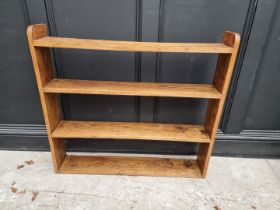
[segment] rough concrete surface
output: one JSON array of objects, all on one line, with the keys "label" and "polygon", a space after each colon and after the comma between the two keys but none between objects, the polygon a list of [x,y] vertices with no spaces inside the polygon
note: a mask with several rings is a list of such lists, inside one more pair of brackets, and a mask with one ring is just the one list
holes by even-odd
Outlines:
[{"label": "rough concrete surface", "polygon": [[[234,209],[261,209],[265,210],[274,209],[280,209],[280,160],[254,159],[250,159],[215,157],[211,159],[207,179],[195,179],[160,177],[140,177],[118,176],[90,175],[68,175],[54,174],[49,152],[24,152],[0,151],[0,210],[29,209],[38,209],[43,210],[48,209],[78,210],[83,209],[104,209],[108,210],[123,209],[142,209],[146,210],[169,209],[197,209],[202,210],[215,209],[219,210]],[[24,161],[32,160],[35,162],[29,165]],[[20,165],[24,165],[21,169],[16,169]]]}]

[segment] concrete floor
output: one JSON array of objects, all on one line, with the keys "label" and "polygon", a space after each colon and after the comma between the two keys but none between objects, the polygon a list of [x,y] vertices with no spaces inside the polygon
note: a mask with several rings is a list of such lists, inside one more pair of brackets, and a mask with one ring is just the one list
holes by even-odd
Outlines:
[{"label": "concrete floor", "polygon": [[[153,177],[104,176],[96,175],[62,175],[53,173],[52,164],[49,153],[45,152],[22,152],[0,151],[0,210],[25,209],[58,209],[69,210],[73,209],[77,210],[84,209],[104,209],[108,210],[123,209],[143,209],[147,210],[166,209],[215,209],[219,210],[234,209],[261,209],[265,210],[274,209],[280,209],[280,160],[248,159],[213,157],[210,162],[210,166],[207,178],[203,180],[199,179]],[[24,162],[28,160],[33,160],[34,164],[29,165]],[[18,165],[24,165],[24,168],[16,169]],[[38,193],[37,197],[32,195]]]}]

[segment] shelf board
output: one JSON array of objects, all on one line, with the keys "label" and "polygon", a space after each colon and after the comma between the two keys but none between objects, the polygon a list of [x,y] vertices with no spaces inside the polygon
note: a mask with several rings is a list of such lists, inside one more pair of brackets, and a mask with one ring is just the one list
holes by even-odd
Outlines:
[{"label": "shelf board", "polygon": [[47,93],[54,93],[77,94],[92,94],[113,95],[136,96],[147,96],[170,97],[181,97],[202,98],[206,98],[217,99],[221,98],[221,93],[219,93],[213,85],[203,84],[186,84],[164,83],[157,83],[135,82],[123,82],[103,81],[81,80],[59,79],[54,79],[44,87],[43,91]]},{"label": "shelf board", "polygon": [[219,43],[175,43],[143,42],[123,41],[103,40],[81,39],[74,38],[52,37],[48,36],[34,40],[33,41],[33,45],[39,47],[64,48],[82,49],[97,50],[122,51],[131,51],[138,52],[136,51],[147,52],[169,52],[192,53],[224,53],[228,54],[233,52],[233,48],[223,44]]},{"label": "shelf board", "polygon": [[59,173],[86,174],[113,175],[119,175],[142,176],[170,176],[179,177],[198,178],[202,178],[202,176],[196,160],[173,159],[163,158],[137,157],[111,157],[107,156],[105,157],[97,156],[99,157],[89,156],[66,156],[64,160],[59,169]]},{"label": "shelf board", "polygon": [[120,139],[143,140],[154,140],[169,141],[192,142],[199,142],[208,143],[210,142],[210,138],[203,126],[199,125],[172,124],[150,123],[121,122],[105,122],[83,121],[61,121],[52,133],[52,138],[86,138],[109,139]]}]

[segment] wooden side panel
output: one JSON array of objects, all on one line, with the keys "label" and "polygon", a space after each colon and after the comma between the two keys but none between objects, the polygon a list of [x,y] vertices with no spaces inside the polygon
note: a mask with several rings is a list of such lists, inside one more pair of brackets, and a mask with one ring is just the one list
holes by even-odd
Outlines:
[{"label": "wooden side panel", "polygon": [[209,99],[208,106],[205,119],[205,128],[209,135],[211,139],[210,144],[200,144],[198,154],[198,163],[201,170],[203,176],[205,176],[207,171],[209,161],[212,151],[215,140],[216,134],[221,116],[226,96],[231,79],[232,74],[234,67],[235,62],[237,55],[240,42],[240,38],[239,34],[231,32],[225,32],[223,38],[223,44],[234,48],[232,54],[220,54],[218,60],[215,74],[213,82],[213,85],[222,95],[221,99]]},{"label": "wooden side panel", "polygon": [[45,121],[46,127],[47,127],[49,143],[51,151],[54,164],[54,168],[56,172],[57,172],[65,156],[64,147],[64,141],[58,141],[51,137],[51,133],[60,121],[60,113],[59,100],[57,95],[53,94],[48,94],[43,92],[43,87],[51,81],[54,77],[54,73],[51,60],[50,50],[47,48],[42,48],[34,47],[33,43],[35,39],[41,38],[47,36],[47,30],[46,25],[42,24],[34,25],[28,27],[27,32],[28,40],[31,54],[38,87]]}]

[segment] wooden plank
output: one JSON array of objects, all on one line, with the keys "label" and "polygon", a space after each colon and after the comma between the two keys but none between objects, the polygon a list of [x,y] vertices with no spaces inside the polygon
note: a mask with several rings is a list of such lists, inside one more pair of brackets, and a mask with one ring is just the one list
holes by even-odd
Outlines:
[{"label": "wooden plank", "polygon": [[137,96],[148,96],[171,97],[180,97],[203,98],[212,98],[219,99],[221,95],[214,87],[213,85],[201,84],[186,84],[164,83],[156,83],[134,82],[124,82],[102,81],[79,80],[61,79],[53,79],[50,83],[45,86],[43,90],[47,93],[85,94],[95,94],[114,95]]},{"label": "wooden plank", "polygon": [[213,82],[214,87],[220,92],[222,93],[222,97],[220,100],[210,99],[209,101],[205,119],[205,127],[211,138],[211,144],[200,144],[198,152],[198,163],[204,177],[207,171],[208,165],[212,151],[215,140],[216,134],[219,124],[225,100],[231,79],[232,74],[238,51],[240,42],[240,35],[236,33],[230,32],[224,32],[223,43],[228,46],[233,47],[233,53],[227,55],[223,54],[219,55],[215,74]]},{"label": "wooden plank", "polygon": [[49,37],[47,36],[34,40],[34,46],[42,47],[61,48],[85,49],[94,50],[99,50],[122,51],[131,51],[138,52],[136,51],[145,52],[166,52],[189,53],[232,53],[233,48],[220,43],[170,43],[148,42],[144,42],[122,41],[102,40],[80,39],[73,38],[53,37]]},{"label": "wooden plank", "polygon": [[57,127],[52,133],[52,137],[59,138],[92,138],[105,139],[110,138],[114,139],[149,140],[175,141],[188,142],[202,142],[206,143],[211,141],[203,126],[199,125],[171,124],[149,123],[121,122],[105,122],[83,121],[61,121]]},{"label": "wooden plank", "polygon": [[66,156],[59,170],[60,173],[85,174],[113,175],[119,175],[142,176],[168,176],[181,177],[198,178],[202,178],[201,173],[196,160],[171,159],[163,158],[136,157],[110,157],[78,156]]},{"label": "wooden plank", "polygon": [[43,87],[51,81],[54,77],[54,73],[51,60],[50,50],[46,48],[40,48],[34,47],[34,40],[42,37],[47,36],[47,30],[46,25],[42,24],[34,25],[28,27],[27,32],[28,40],[31,54],[35,73],[38,88],[44,116],[46,126],[48,134],[48,138],[55,170],[56,173],[65,156],[64,145],[64,141],[57,141],[51,137],[51,133],[60,121],[60,112],[58,96],[51,94],[47,94],[43,92]]}]

